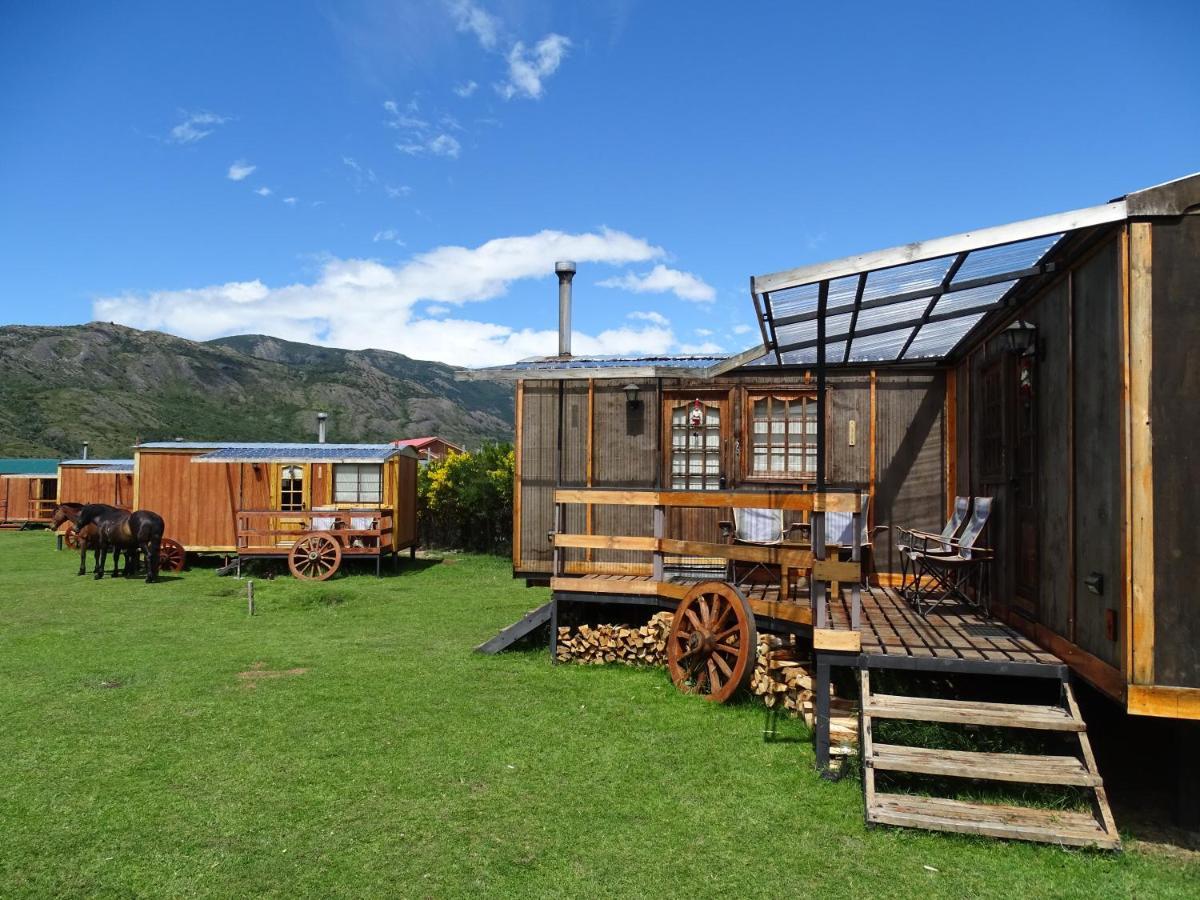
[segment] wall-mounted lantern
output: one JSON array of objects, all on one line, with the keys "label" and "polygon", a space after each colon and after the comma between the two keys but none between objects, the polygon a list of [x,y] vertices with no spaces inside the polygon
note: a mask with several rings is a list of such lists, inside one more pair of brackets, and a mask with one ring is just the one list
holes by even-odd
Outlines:
[{"label": "wall-mounted lantern", "polygon": [[1035,354],[1037,343],[1037,329],[1035,325],[1021,320],[1017,320],[1008,326],[1002,333],[1006,348],[1009,352],[1019,356],[1028,356]]},{"label": "wall-mounted lantern", "polygon": [[638,401],[639,391],[640,389],[638,384],[634,383],[629,383],[624,386],[623,390],[625,394],[627,402],[630,406],[636,405]]}]

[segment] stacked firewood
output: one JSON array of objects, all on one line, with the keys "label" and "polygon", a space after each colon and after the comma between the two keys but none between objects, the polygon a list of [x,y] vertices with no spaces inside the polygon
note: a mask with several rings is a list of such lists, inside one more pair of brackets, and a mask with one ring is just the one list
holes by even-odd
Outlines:
[{"label": "stacked firewood", "polygon": [[662,666],[666,664],[666,645],[673,618],[670,612],[660,612],[652,617],[646,625],[640,627],[604,624],[593,626],[581,625],[577,628],[559,627],[556,657],[559,662],[573,661],[582,664],[624,663],[630,665]]},{"label": "stacked firewood", "polygon": [[[559,662],[600,665],[610,663],[633,665],[665,666],[667,641],[673,621],[673,613],[659,612],[641,627],[604,624],[592,626],[559,627],[556,657]],[[813,726],[815,714],[814,674],[811,664],[792,638],[759,635],[756,663],[750,685],[751,693],[762,698],[766,706],[779,709],[793,716],[802,716],[809,727]],[[836,697],[831,684],[831,741],[834,745],[851,746],[856,744],[858,736],[857,706],[854,702]]]}]

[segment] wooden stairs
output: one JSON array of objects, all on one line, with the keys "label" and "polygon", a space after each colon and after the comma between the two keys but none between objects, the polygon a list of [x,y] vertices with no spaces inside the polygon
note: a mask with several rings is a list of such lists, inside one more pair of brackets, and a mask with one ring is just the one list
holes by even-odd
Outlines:
[{"label": "wooden stairs", "polygon": [[[861,741],[866,819],[870,823],[1102,849],[1120,850],[1120,840],[1080,713],[1069,683],[1063,682],[1062,706],[975,702],[871,693],[869,669],[861,670]],[[1079,757],[942,750],[873,742],[872,725],[875,718],[1027,729],[1072,733],[1078,741]],[[876,772],[890,772],[1037,785],[1063,785],[1089,788],[1093,796],[1093,813],[972,802],[909,794],[876,792]]]}]

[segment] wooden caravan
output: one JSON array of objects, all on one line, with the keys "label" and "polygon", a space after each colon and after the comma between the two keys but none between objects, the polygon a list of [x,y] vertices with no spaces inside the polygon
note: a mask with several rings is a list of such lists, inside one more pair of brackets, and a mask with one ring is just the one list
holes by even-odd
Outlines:
[{"label": "wooden caravan", "polygon": [[47,474],[22,474],[0,474],[0,527],[12,529],[48,525],[52,518],[56,503],[57,477]]},{"label": "wooden caravan", "polygon": [[133,499],[133,459],[76,459],[60,462],[58,469],[58,503],[101,503],[125,509],[132,509]]},{"label": "wooden caravan", "polygon": [[[1190,591],[1200,577],[1195,417],[1188,414],[1200,389],[1190,355],[1200,337],[1200,185],[1200,174],[1082,209],[752,278],[750,294],[764,345],[733,358],[591,359],[562,354],[483,373],[517,380],[514,575],[552,585],[551,622],[567,604],[625,602],[674,609],[698,590],[723,609],[705,582],[735,586],[760,628],[811,633],[819,686],[834,666],[977,673],[1062,681],[1061,704],[1036,712],[1065,732],[1083,729],[1067,676],[1085,679],[1131,714],[1200,720],[1200,611]],[[970,607],[954,606],[920,617],[898,592],[904,557],[894,537],[900,527],[938,533],[958,498],[992,498],[985,538],[989,561]],[[1080,748],[1085,771],[1054,761],[1076,783],[1097,787],[1096,818],[1054,830],[1034,812],[1021,812],[1035,838],[1115,847],[1117,838],[1085,735]],[[871,820],[1019,836],[976,809],[934,804],[921,812],[887,797],[868,800]],[[767,546],[748,546],[731,538],[729,524],[736,508],[783,510],[778,537]],[[1016,725],[1029,710],[940,709],[938,715]],[[826,524],[835,509],[856,517],[853,538],[834,553]],[[876,717],[905,718],[921,704],[874,696]],[[1194,763],[1181,764],[1181,795],[1200,811]],[[866,766],[911,765],[915,752],[891,746]],[[828,717],[817,687],[818,759],[828,759]],[[1196,746],[1198,724],[1179,722],[1180,746]],[[978,778],[985,762],[971,758],[956,770]]]},{"label": "wooden caravan", "polygon": [[296,444],[189,442],[142,443],[135,449],[134,505],[160,513],[166,522],[166,537],[178,543],[185,552],[226,554],[240,559],[259,557],[286,558],[297,577],[322,580],[336,573],[343,559],[374,559],[377,573],[382,558],[416,546],[416,452],[386,444]]}]

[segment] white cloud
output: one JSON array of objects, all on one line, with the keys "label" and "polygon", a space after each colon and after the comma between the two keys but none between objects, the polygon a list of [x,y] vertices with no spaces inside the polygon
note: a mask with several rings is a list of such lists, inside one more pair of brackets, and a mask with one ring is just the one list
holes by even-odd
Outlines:
[{"label": "white cloud", "polygon": [[749,333],[753,330],[750,325],[743,324],[739,324],[732,327],[733,334],[740,335]]},{"label": "white cloud", "polygon": [[[451,306],[503,297],[515,281],[544,279],[548,307],[552,307],[552,265],[556,259],[571,258],[583,263],[625,265],[660,258],[663,249],[621,231],[603,229],[577,235],[548,230],[529,235],[493,239],[475,247],[445,246],[415,255],[394,267],[364,259],[329,259],[314,282],[271,287],[257,280],[190,289],[132,293],[96,299],[92,308],[95,319],[168,332],[199,340],[240,333],[267,333],[292,340],[349,348],[381,347],[421,358],[476,365],[501,364],[526,356],[554,353],[557,341],[556,330],[515,329],[506,325],[463,319],[433,319],[415,309],[421,303]],[[577,353],[667,353],[675,342],[670,329],[654,323],[646,327],[621,327],[573,338]]]},{"label": "white cloud", "polygon": [[391,199],[398,199],[410,195],[413,188],[407,185],[394,186],[388,185],[385,188],[386,195]]},{"label": "white cloud", "polygon": [[427,154],[452,158],[458,158],[461,150],[461,144],[457,139],[450,135],[443,133],[431,138],[410,141],[396,144],[396,149],[404,153],[415,156]]},{"label": "white cloud", "polygon": [[696,355],[723,354],[725,351],[721,345],[712,341],[707,341],[700,343],[684,343],[679,345],[679,352],[688,355]]},{"label": "white cloud", "polygon": [[448,306],[440,304],[430,304],[425,309],[425,315],[432,317],[443,316],[448,314],[452,310]]},{"label": "white cloud", "polygon": [[372,238],[373,242],[385,242],[394,243],[400,246],[406,246],[405,242],[401,239],[398,231],[392,228],[388,228],[377,231]]},{"label": "white cloud", "polygon": [[269,187],[263,186],[255,189],[254,193],[258,194],[259,196],[266,197],[271,195],[272,191]]},{"label": "white cloud", "polygon": [[453,92],[460,98],[468,98],[474,94],[478,87],[478,83],[472,79],[466,82],[456,85],[452,88]]},{"label": "white cloud", "polygon": [[242,181],[254,172],[257,167],[248,163],[244,160],[238,160],[231,164],[226,175],[230,180],[237,181]]},{"label": "white cloud", "polygon": [[562,35],[551,33],[544,37],[529,51],[521,40],[514,43],[507,56],[509,71],[507,81],[496,85],[497,92],[507,100],[518,96],[536,100],[542,96],[544,89],[543,81],[557,71],[571,44],[570,39]]},{"label": "white cloud", "polygon": [[628,314],[628,318],[646,321],[665,327],[669,326],[669,321],[666,317],[659,313],[654,311],[635,311]]},{"label": "white cloud", "polygon": [[482,47],[487,50],[493,49],[497,43],[501,26],[500,20],[469,0],[451,0],[448,4],[451,13],[454,18],[457,29],[461,32],[474,34]]},{"label": "white cloud", "polygon": [[708,337],[713,335],[714,333],[711,329],[703,328],[697,328],[693,330],[695,334],[700,337]]},{"label": "white cloud", "polygon": [[184,119],[170,130],[167,140],[174,143],[183,144],[192,144],[211,134],[216,126],[228,122],[228,117],[205,111],[184,112],[180,112]]},{"label": "white cloud", "polygon": [[295,206],[299,200],[294,196],[290,196],[283,198],[282,202],[290,206]]},{"label": "white cloud", "polygon": [[633,273],[629,273],[598,282],[597,286],[623,289],[636,293],[673,293],[681,299],[708,304],[715,299],[716,293],[714,288],[693,274],[669,268],[659,263],[650,272],[640,276]]}]

